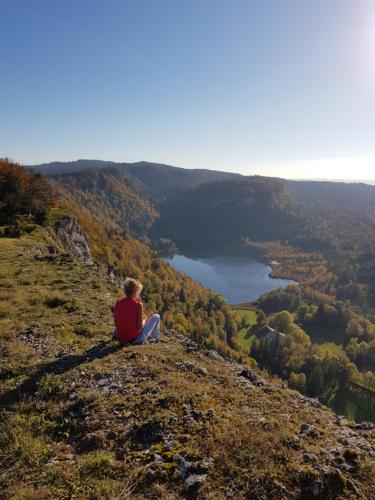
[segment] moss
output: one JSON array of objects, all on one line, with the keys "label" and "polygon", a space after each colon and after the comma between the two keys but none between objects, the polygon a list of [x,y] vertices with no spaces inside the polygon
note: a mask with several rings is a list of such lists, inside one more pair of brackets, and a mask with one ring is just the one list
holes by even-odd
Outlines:
[{"label": "moss", "polygon": [[174,462],[165,462],[162,464],[162,468],[166,470],[174,470],[178,468],[178,465]]},{"label": "moss", "polygon": [[173,461],[173,456],[175,455],[176,451],[174,450],[170,450],[162,453],[162,457],[165,461],[169,462]]}]

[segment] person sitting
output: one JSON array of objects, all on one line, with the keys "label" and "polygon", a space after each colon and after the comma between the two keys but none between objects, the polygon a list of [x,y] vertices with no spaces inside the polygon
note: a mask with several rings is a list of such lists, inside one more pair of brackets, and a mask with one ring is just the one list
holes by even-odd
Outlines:
[{"label": "person sitting", "polygon": [[143,286],[140,282],[132,278],[125,279],[125,297],[117,301],[114,309],[115,323],[116,329],[113,336],[122,344],[143,344],[149,341],[158,341],[160,336],[160,318],[159,314],[154,314],[148,318],[143,314],[143,305],[140,298]]}]

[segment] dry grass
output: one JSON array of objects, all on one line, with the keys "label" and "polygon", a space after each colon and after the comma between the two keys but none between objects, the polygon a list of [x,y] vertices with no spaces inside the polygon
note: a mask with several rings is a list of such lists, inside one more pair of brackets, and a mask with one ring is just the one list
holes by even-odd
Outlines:
[{"label": "dry grass", "polygon": [[[182,340],[169,333],[163,343],[118,349],[114,343],[107,343],[104,357],[86,359],[82,354],[102,341],[107,341],[112,327],[111,304],[118,292],[92,269],[69,260],[53,261],[39,259],[47,252],[43,244],[49,238],[43,234],[36,247],[28,237],[18,240],[0,240],[0,281],[7,284],[0,292],[0,331],[5,360],[0,372],[2,410],[0,433],[0,446],[3,452],[0,462],[0,487],[5,493],[5,498],[135,498],[176,499],[184,496],[178,456],[197,463],[207,459],[213,460],[213,467],[209,469],[202,493],[204,498],[226,499],[232,490],[237,498],[264,498],[280,484],[289,491],[289,499],[301,496],[300,475],[316,474],[310,465],[301,465],[301,451],[290,448],[285,443],[298,432],[302,423],[311,423],[319,429],[319,439],[306,439],[303,449],[319,455],[319,448],[336,446],[331,415],[327,409],[319,412],[298,402],[297,393],[274,388],[268,392],[261,388],[243,388],[230,363],[208,357],[203,351],[189,353]],[[356,480],[359,488],[367,494],[373,486],[374,464],[365,463]],[[61,349],[73,358],[72,364],[59,364],[55,358]],[[46,302],[46,297],[61,298],[55,308]],[[183,369],[187,361],[204,370]],[[18,392],[21,383],[26,381],[27,390]],[[18,279],[28,283],[20,287]],[[76,307],[65,307],[73,301]],[[53,369],[66,366],[61,372]]]}]

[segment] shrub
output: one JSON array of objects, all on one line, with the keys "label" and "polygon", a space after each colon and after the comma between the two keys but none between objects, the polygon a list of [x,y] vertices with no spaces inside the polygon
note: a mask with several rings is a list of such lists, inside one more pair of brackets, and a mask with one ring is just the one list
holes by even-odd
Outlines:
[{"label": "shrub", "polygon": [[54,375],[50,373],[46,373],[41,379],[38,385],[38,394],[41,399],[48,399],[54,396],[59,394],[61,388],[59,378]]},{"label": "shrub", "polygon": [[44,302],[47,307],[52,308],[56,308],[65,305],[69,300],[67,297],[59,293],[55,293],[50,296],[46,298]]},{"label": "shrub", "polygon": [[82,461],[80,469],[80,473],[82,476],[93,475],[97,477],[101,477],[106,475],[111,467],[111,458],[108,454],[101,452],[93,452],[86,455]]}]

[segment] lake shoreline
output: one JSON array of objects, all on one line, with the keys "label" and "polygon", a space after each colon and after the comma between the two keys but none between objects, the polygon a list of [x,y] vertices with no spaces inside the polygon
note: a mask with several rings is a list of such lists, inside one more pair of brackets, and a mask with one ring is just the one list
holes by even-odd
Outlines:
[{"label": "lake shoreline", "polygon": [[172,257],[165,258],[167,262],[178,271],[182,272],[194,279],[204,286],[223,296],[230,305],[235,307],[239,304],[250,304],[258,300],[260,296],[273,290],[286,287],[297,283],[291,280],[279,278],[272,275],[273,271],[272,266],[257,259],[253,256],[245,255],[240,256],[228,255],[219,255],[202,257],[180,254],[176,254]]}]

